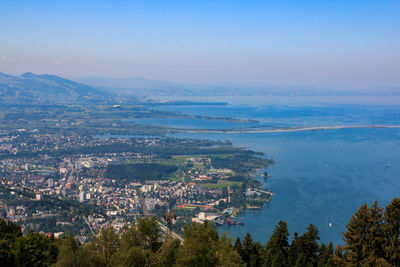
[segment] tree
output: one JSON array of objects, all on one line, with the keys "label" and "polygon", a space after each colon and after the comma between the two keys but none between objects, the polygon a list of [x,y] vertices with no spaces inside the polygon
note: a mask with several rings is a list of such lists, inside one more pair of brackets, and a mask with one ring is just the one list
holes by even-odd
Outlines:
[{"label": "tree", "polygon": [[216,266],[242,266],[242,258],[232,246],[232,241],[231,239],[226,237],[226,234],[222,234],[217,243],[217,251],[218,265]]},{"label": "tree", "polygon": [[14,266],[15,264],[15,258],[13,253],[12,252],[9,241],[2,239],[4,240],[0,240],[0,263],[5,266]]},{"label": "tree", "polygon": [[20,226],[10,221],[6,221],[0,218],[0,263],[1,263],[6,266],[13,266],[15,263],[15,257],[13,253],[11,245],[17,238],[22,236],[22,234]]},{"label": "tree", "polygon": [[333,245],[331,241],[327,247],[325,244],[321,244],[320,249],[319,247],[319,252],[318,267],[331,267],[335,266],[334,259],[333,261],[334,256]]},{"label": "tree", "polygon": [[289,266],[295,266],[296,261],[297,261],[299,247],[298,249],[299,242],[298,241],[299,237],[297,232],[295,232],[293,236],[292,242],[289,248]]},{"label": "tree", "polygon": [[373,205],[369,208],[364,203],[352,217],[350,221],[346,226],[347,230],[343,235],[343,239],[345,243],[344,249],[345,251],[345,263],[356,266],[377,266],[377,264],[385,265],[384,253],[383,248],[384,243],[383,230],[383,221],[382,208],[379,208],[376,200]]},{"label": "tree", "polygon": [[178,253],[177,266],[215,266],[217,263],[217,259],[215,254],[216,244],[218,240],[218,234],[216,230],[207,221],[203,224],[193,223],[190,225],[184,227],[184,241],[183,246],[179,249]]},{"label": "tree", "polygon": [[94,253],[89,253],[86,247],[81,246],[71,235],[67,235],[57,243],[59,252],[58,254],[57,263],[53,266],[68,267],[75,267],[92,266],[96,266],[96,260],[93,260]]},{"label": "tree", "polygon": [[6,221],[2,219],[0,219],[0,239],[4,239],[8,241],[12,241],[21,236],[22,236],[22,234],[20,226],[10,221]]},{"label": "tree", "polygon": [[242,246],[242,255],[241,255],[244,262],[247,263],[247,266],[261,266],[261,246],[259,243],[255,243],[252,239],[251,234],[247,233],[243,241]]},{"label": "tree", "polygon": [[217,231],[213,228],[211,224],[206,221],[205,224],[193,223],[184,227],[184,244],[178,249],[177,266],[209,267],[210,266],[240,266],[241,262],[240,257],[231,245],[231,240],[226,238],[224,236],[220,239]]},{"label": "tree", "polygon": [[236,252],[240,255],[242,254],[242,246],[240,238],[241,237],[237,237],[237,238],[233,247]]},{"label": "tree", "polygon": [[121,248],[127,250],[134,246],[136,246],[146,250],[149,249],[155,252],[160,248],[161,244],[160,240],[161,238],[161,230],[157,220],[154,216],[148,217],[139,218],[136,223],[125,229],[121,237]]},{"label": "tree", "polygon": [[[154,217],[147,217],[139,218],[136,222],[129,227],[126,227],[123,231],[120,242],[120,248],[113,258],[113,262],[118,265],[125,266],[149,266],[154,265],[156,261],[160,260],[157,256],[161,251],[162,241],[161,243],[162,236],[160,227],[156,218]],[[167,251],[162,251],[166,253],[162,255],[166,257]],[[169,247],[165,242],[166,248]]]},{"label": "tree", "polygon": [[119,238],[118,234],[115,233],[114,228],[110,226],[110,227],[105,228],[101,229],[100,233],[99,234],[96,238],[94,242],[95,247],[100,253],[101,254],[103,263],[107,266],[112,266],[112,259],[115,252],[116,254],[118,247],[119,249]]},{"label": "tree", "polygon": [[387,205],[384,215],[384,222],[383,229],[385,237],[385,242],[384,247],[385,253],[385,257],[388,261],[390,263],[395,266],[400,266],[400,198],[394,198],[391,203]]},{"label": "tree", "polygon": [[135,246],[134,246],[125,251],[119,251],[118,253],[114,254],[113,261],[113,266],[136,267],[149,266],[153,266],[150,263],[154,255],[153,254],[150,250],[145,250],[139,247]]},{"label": "tree", "polygon": [[170,239],[165,240],[161,248],[160,248],[156,257],[157,262],[157,266],[164,266],[162,267],[174,266],[176,262],[177,257],[177,253],[180,246],[180,241],[176,239],[172,239],[168,238]]},{"label": "tree", "polygon": [[295,266],[301,267],[308,266],[312,267],[317,266],[318,262],[318,252],[319,246],[317,242],[320,238],[319,237],[319,231],[314,225],[311,224],[307,227],[307,231],[301,236],[292,242],[295,242],[296,255],[293,255],[292,259]]},{"label": "tree", "polygon": [[222,198],[227,198],[228,196],[228,191],[227,187],[222,187],[221,192],[222,190],[222,195],[221,193]]},{"label": "tree", "polygon": [[48,266],[56,262],[58,251],[57,247],[52,240],[40,234],[30,231],[26,237],[21,236],[16,239],[14,246],[15,246],[14,251],[16,258],[16,265],[23,267],[37,267]]},{"label": "tree", "polygon": [[280,266],[284,267],[289,265],[289,261],[288,257],[289,249],[288,238],[289,234],[286,222],[280,221],[276,227],[270,239],[267,244],[264,259],[266,267],[267,266],[279,267]]}]

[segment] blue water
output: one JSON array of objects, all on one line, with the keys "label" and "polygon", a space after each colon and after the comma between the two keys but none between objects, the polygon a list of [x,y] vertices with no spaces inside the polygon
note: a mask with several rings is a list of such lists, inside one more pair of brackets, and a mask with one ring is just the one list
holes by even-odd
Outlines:
[{"label": "blue water", "polygon": [[[234,145],[245,146],[257,151],[267,152],[268,157],[275,159],[276,164],[268,169],[270,176],[265,187],[273,190],[275,195],[270,203],[257,213],[247,212],[241,215],[246,225],[242,226],[219,227],[220,232],[228,231],[232,236],[244,236],[248,231],[259,241],[266,242],[279,220],[284,220],[288,223],[290,232],[303,232],[310,223],[314,224],[320,229],[322,241],[332,241],[337,244],[341,243],[341,235],[352,213],[364,202],[372,203],[377,198],[383,206],[394,197],[400,197],[400,129],[343,129],[343,130],[289,133],[232,134],[228,136],[224,134],[182,134],[178,136],[196,138],[207,138],[217,140],[230,139]],[[331,221],[332,227],[328,226]]]},{"label": "blue water", "polygon": [[[342,244],[342,233],[351,216],[362,203],[371,203],[376,199],[384,206],[395,197],[400,197],[400,129],[391,128],[375,129],[350,129],[281,133],[211,134],[180,134],[176,136],[192,138],[206,138],[216,140],[230,140],[236,145],[267,153],[268,157],[274,159],[276,163],[267,170],[271,176],[264,186],[273,190],[275,195],[270,203],[257,212],[246,212],[240,215],[245,225],[239,226],[219,227],[219,232],[228,232],[233,237],[243,237],[247,232],[251,233],[254,239],[266,243],[279,220],[285,220],[288,224],[290,233],[296,232],[302,233],[311,222],[319,228],[322,242],[332,241],[336,244]],[[355,124],[400,124],[400,106],[333,105],[301,106],[270,106],[229,105],[218,107],[200,107],[190,106],[168,107],[168,110],[185,112],[191,114],[213,116],[228,116],[255,119],[273,126],[286,125],[332,125]]]},{"label": "blue water", "polygon": [[[253,119],[259,121],[259,125],[276,126],[301,126],[348,125],[373,124],[395,124],[400,122],[400,106],[377,106],[353,104],[349,105],[338,105],[334,104],[294,106],[292,105],[260,105],[242,104],[240,105],[212,106],[164,106],[156,108],[167,111],[180,112],[191,115],[213,116],[224,117],[232,117],[242,119]],[[212,123],[212,128],[230,128],[219,121],[208,121],[198,122],[203,120],[195,120],[188,124],[188,128],[193,124],[197,122],[201,124],[201,128],[206,127],[207,123]],[[168,119],[163,123],[161,119],[148,119],[147,122],[155,121],[160,124],[173,126],[174,124],[168,123]],[[180,119],[179,128],[184,128],[186,121]],[[177,124],[178,119],[172,121]],[[235,125],[237,128],[241,125]],[[215,126],[220,123],[219,127]]]},{"label": "blue water", "polygon": [[240,127],[246,127],[257,126],[257,123],[247,123],[235,122],[219,120],[211,120],[192,118],[148,118],[144,119],[135,119],[133,120],[135,123],[142,124],[163,126],[167,126],[172,128],[176,128],[197,129],[230,129]]}]

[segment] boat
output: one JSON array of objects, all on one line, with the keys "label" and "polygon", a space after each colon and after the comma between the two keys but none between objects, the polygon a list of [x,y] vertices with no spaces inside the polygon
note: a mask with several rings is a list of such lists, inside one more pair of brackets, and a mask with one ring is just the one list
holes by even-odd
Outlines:
[{"label": "boat", "polygon": [[244,223],[239,221],[240,220],[231,220],[229,216],[226,221],[227,224],[230,225],[244,225]]},{"label": "boat", "polygon": [[223,225],[225,221],[223,220],[225,219],[220,218],[218,219],[217,219],[213,222],[217,225]]}]

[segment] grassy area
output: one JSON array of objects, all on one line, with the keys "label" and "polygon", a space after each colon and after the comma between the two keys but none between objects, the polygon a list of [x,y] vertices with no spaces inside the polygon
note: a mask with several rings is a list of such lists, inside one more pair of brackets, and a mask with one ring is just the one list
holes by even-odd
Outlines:
[{"label": "grassy area", "polygon": [[[186,162],[189,158],[198,157],[200,156],[198,155],[180,155],[176,156],[172,156],[172,158],[168,159],[161,159],[151,160],[152,162],[160,164],[178,166],[176,165],[181,165]],[[125,161],[125,164],[139,163],[143,163],[144,161],[144,159],[129,159]]]},{"label": "grassy area", "polygon": [[170,159],[162,159],[155,161],[158,163],[168,165],[180,165],[184,163],[185,163],[186,159],[182,158],[174,157]]},{"label": "grassy area", "polygon": [[225,181],[220,181],[216,184],[210,183],[199,183],[198,185],[202,187],[202,188],[209,189],[220,189],[220,190],[224,187],[231,187],[237,185],[235,186],[240,186],[244,183],[243,182],[233,181],[227,181],[223,180]]},{"label": "grassy area", "polygon": [[182,182],[180,181],[182,181],[182,177],[178,176],[169,176],[168,179],[172,181]]},{"label": "grassy area", "polygon": [[144,159],[128,159],[123,163],[127,164],[142,163],[146,162],[145,161]]}]

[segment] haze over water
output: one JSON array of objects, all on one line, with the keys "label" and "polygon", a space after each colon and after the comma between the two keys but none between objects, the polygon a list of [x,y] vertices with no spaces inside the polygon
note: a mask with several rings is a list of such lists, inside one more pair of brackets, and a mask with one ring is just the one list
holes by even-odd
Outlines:
[{"label": "haze over water", "polygon": [[[274,191],[273,200],[258,212],[251,211],[240,214],[245,226],[219,226],[219,232],[227,232],[234,237],[238,236],[242,237],[249,231],[255,240],[266,242],[279,220],[285,220],[288,224],[291,235],[295,232],[302,233],[311,222],[319,228],[322,242],[332,241],[336,244],[342,243],[341,234],[351,216],[361,204],[366,202],[370,204],[377,198],[381,206],[386,205],[391,199],[400,195],[400,185],[398,181],[400,177],[400,129],[382,129],[368,128],[282,133],[258,133],[224,134],[201,133],[193,134],[183,133],[176,136],[192,138],[206,138],[216,140],[231,140],[234,145],[247,147],[253,150],[267,153],[268,158],[274,159],[276,163],[267,170],[271,176],[267,181],[266,187]],[[306,106],[302,105],[293,106],[271,105],[184,106],[161,107],[164,109],[199,115],[240,117],[259,120],[262,125],[282,127],[299,126],[381,124],[400,125],[400,106],[344,105],[310,105]],[[215,121],[197,120],[188,124],[188,128],[215,128]],[[182,124],[178,124],[174,121],[163,120],[153,123],[184,128]]]}]

